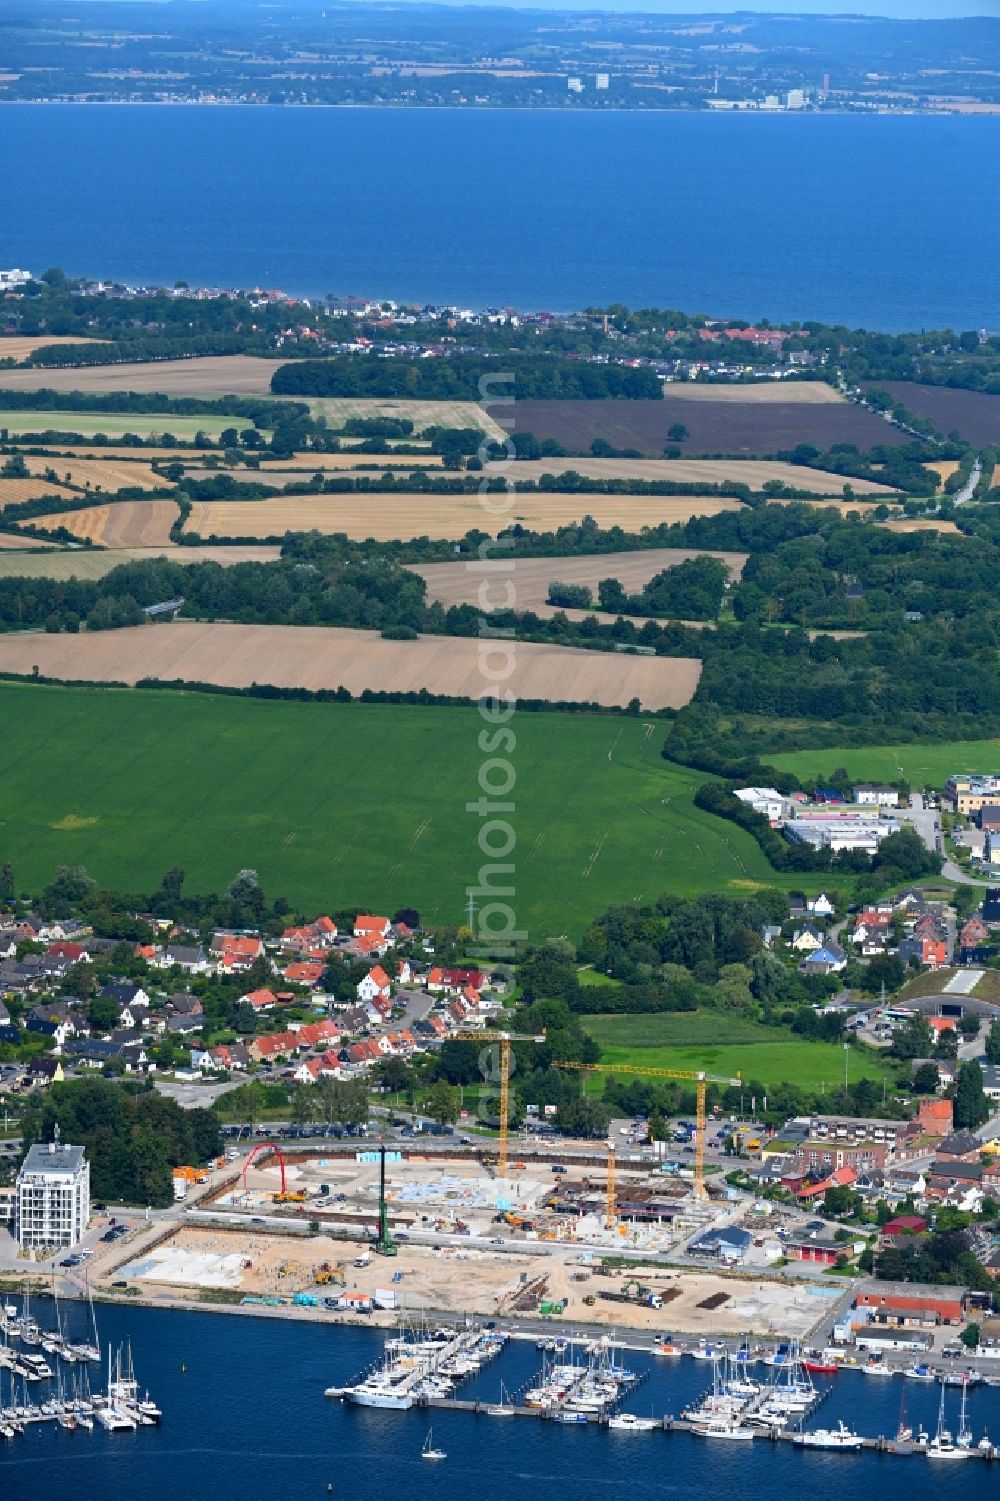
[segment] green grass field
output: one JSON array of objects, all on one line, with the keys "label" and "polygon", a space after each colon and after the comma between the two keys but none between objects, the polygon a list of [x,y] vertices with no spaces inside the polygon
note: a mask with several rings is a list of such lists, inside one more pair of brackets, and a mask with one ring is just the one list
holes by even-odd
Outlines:
[{"label": "green grass field", "polygon": [[[38,889],[59,864],[84,864],[101,883],[139,892],[151,890],[168,867],[182,866],[192,891],[223,890],[241,866],[258,869],[266,891],[310,910],[354,904],[378,910],[412,904],[431,922],[460,921],[484,858],[477,844],[480,818],[464,809],[478,798],[480,715],[470,708],[272,702],[206,694],[36,686],[0,683],[0,734],[4,748],[0,795],[0,858],[15,861],[19,889]],[[776,878],[749,835],[692,807],[692,795],[702,776],[665,763],[660,754],[664,725],[656,720],[522,713],[515,716],[514,878],[516,924],[532,938],[564,934],[575,938],[609,902],[653,898],[662,891],[743,890],[794,880]]]},{"label": "green grass field", "polygon": [[932,744],[911,744],[814,750],[763,756],[764,760],[782,769],[791,771],[805,782],[820,777],[838,767],[844,767],[850,775],[866,780],[893,780],[902,777],[918,788],[927,785],[941,787],[951,772],[992,771],[1000,764],[1000,739]]},{"label": "green grass field", "polygon": [[[85,437],[101,434],[118,438],[129,432],[142,438],[167,432],[180,439],[192,439],[199,430],[214,437],[227,427],[240,427],[248,425],[245,419],[225,415],[181,416],[172,414],[100,412],[77,412],[58,410],[24,411],[0,411],[0,428],[6,428],[11,435],[49,430],[78,433]],[[142,459],[142,449],[136,449],[136,459]]]},{"label": "green grass field", "polygon": [[[833,1087],[844,1080],[844,1052],[840,1045],[802,1040],[787,1032],[715,1012],[696,1012],[630,1016],[584,1015],[581,1020],[585,1030],[601,1045],[601,1062],[642,1067],[694,1069],[759,1083],[769,1088],[783,1081],[813,1090]],[[848,1060],[848,1078],[854,1082],[863,1077],[881,1079],[884,1071],[877,1058],[852,1048]]]}]

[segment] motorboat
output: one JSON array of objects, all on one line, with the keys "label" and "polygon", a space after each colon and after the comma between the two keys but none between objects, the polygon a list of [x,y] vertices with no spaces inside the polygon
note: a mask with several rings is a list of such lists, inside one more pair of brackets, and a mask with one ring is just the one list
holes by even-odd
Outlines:
[{"label": "motorboat", "polygon": [[829,1450],[859,1451],[863,1446],[864,1439],[840,1421],[835,1429],[822,1428],[798,1434],[793,1437],[793,1443],[801,1447]]},{"label": "motorboat", "polygon": [[640,1417],[628,1412],[615,1415],[610,1418],[608,1424],[609,1429],[620,1432],[650,1432],[662,1426],[656,1419]]}]

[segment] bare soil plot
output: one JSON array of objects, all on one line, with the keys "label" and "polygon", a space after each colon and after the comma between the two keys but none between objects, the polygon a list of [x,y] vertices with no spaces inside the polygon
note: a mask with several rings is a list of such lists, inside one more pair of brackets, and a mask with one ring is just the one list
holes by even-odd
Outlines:
[{"label": "bare soil plot", "polygon": [[995,465],[991,479],[991,488],[1000,487],[1000,464]]},{"label": "bare soil plot", "polygon": [[828,393],[820,398],[788,401],[789,387],[731,387],[667,384],[663,401],[527,401],[516,404],[517,432],[556,440],[572,452],[589,453],[593,441],[600,438],[620,449],[634,449],[654,457],[662,454],[671,427],[681,423],[689,433],[681,445],[685,455],[720,454],[751,457],[773,454],[807,442],[826,449],[836,443],[854,443],[862,451],[887,440],[886,422],[859,405],[846,402],[823,383],[802,383],[805,390]]},{"label": "bare soil plot", "polygon": [[[908,382],[866,381],[866,389],[883,389],[917,416],[930,419],[939,432],[946,433],[956,429],[968,441],[983,446],[1000,442],[1000,395]],[[898,441],[905,441],[901,434]]]},{"label": "bare soil plot", "polygon": [[[808,467],[773,461],[729,459],[652,459],[550,458],[539,460],[520,461],[512,465],[485,465],[485,472],[504,473],[515,487],[519,477],[525,481],[540,480],[545,474],[557,476],[570,470],[592,479],[626,479],[693,484],[741,483],[759,491],[767,482],[778,481],[790,487],[810,491],[820,496],[842,494],[844,477]],[[862,480],[850,480],[857,494],[895,494],[891,487]]]},{"label": "bare soil plot", "polygon": [[33,525],[48,530],[61,526],[76,536],[106,547],[126,548],[164,546],[170,543],[169,531],[179,514],[177,503],[170,500],[126,501],[33,518]]},{"label": "bare soil plot", "polygon": [[[121,564],[163,557],[182,565],[210,561],[224,567],[249,561],[269,562],[280,558],[279,547],[265,545],[251,546],[239,545],[211,547],[169,545],[161,547],[118,549],[81,548],[42,553],[7,552],[6,534],[0,533],[0,577],[43,577],[61,580],[72,578],[97,580]],[[23,543],[15,541],[15,547],[41,548],[47,544],[25,538]]]},{"label": "bare soil plot", "polygon": [[263,394],[269,392],[271,378],[279,362],[245,355],[236,355],[135,363],[125,363],[57,369],[0,370],[0,386],[12,389],[34,389],[45,388],[61,391],[104,392],[117,391],[148,392],[180,395]]},{"label": "bare soil plot", "polygon": [[[496,419],[515,412],[511,406],[497,406],[491,413],[473,402],[413,400],[386,398],[327,397],[323,398],[306,398],[314,416],[325,416],[331,427],[340,427],[349,418],[369,418],[377,416],[391,416],[413,421],[415,433],[431,425],[459,428],[478,427],[487,434],[502,440],[506,434]],[[518,430],[527,431],[518,414]]]},{"label": "bare soil plot", "polygon": [[[455,562],[409,565],[426,580],[428,600],[439,601],[448,607],[467,603],[487,608],[504,602],[508,596],[504,581],[510,579],[516,597],[510,608],[555,613],[555,608],[546,605],[549,584],[555,579],[569,584],[590,586],[596,599],[598,583],[609,576],[619,580],[628,593],[638,593],[654,575],[694,557],[709,556],[724,562],[736,578],[743,570],[747,554],[662,548],[574,557],[520,558],[504,561],[492,569],[492,577],[501,580],[498,585],[491,585],[491,571],[465,562]],[[579,611],[573,613],[578,619],[595,612]]]},{"label": "bare soil plot", "polygon": [[91,344],[99,341],[82,336],[27,335],[0,336],[0,360],[12,358],[21,361],[28,358],[39,348],[66,345]]},{"label": "bare soil plot", "polygon": [[0,477],[0,509],[9,504],[38,499],[49,496],[58,496],[68,494],[59,485],[37,478],[12,478]]},{"label": "bare soil plot", "polygon": [[[461,539],[472,528],[495,533],[516,522],[534,531],[551,530],[593,516],[603,528],[619,525],[629,531],[742,509],[740,501],[718,496],[694,497],[626,496],[595,494],[541,494],[483,497],[492,503],[487,510],[477,495],[454,496],[368,492],[318,496],[281,497],[260,501],[194,502],[186,529],[203,537],[282,537],[286,532],[315,530],[328,534],[340,532],[357,539],[404,540],[422,536],[438,539]],[[502,510],[495,505],[510,499],[510,505]]]},{"label": "bare soil plot", "polygon": [[696,689],[702,663],[694,659],[641,657],[532,643],[482,642],[473,638],[427,637],[407,642],[385,640],[373,632],[334,628],[239,625],[178,621],[172,623],[79,635],[0,636],[0,670],[28,674],[36,664],[42,675],[93,681],[134,681],[147,676],[247,687],[255,682],[312,689],[346,687],[355,694],[364,690],[415,691],[424,688],[433,693],[476,698],[495,691],[497,677],[513,664],[502,685],[521,698],[557,701],[580,700],[622,707],[636,697],[646,710],[687,705]]},{"label": "bare soil plot", "polygon": [[51,458],[27,455],[24,460],[33,475],[42,476],[48,468],[54,470],[61,482],[76,486],[113,492],[125,488],[152,488],[165,486],[166,482],[154,475],[149,463],[102,458],[90,460]]}]

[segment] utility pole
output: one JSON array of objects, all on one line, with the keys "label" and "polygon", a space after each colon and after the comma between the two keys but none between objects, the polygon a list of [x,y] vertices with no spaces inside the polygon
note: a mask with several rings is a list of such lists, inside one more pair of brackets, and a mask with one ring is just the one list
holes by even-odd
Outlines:
[{"label": "utility pole", "polygon": [[844,1045],[845,1067],[845,1092],[848,1088],[849,1044],[845,1042]]}]

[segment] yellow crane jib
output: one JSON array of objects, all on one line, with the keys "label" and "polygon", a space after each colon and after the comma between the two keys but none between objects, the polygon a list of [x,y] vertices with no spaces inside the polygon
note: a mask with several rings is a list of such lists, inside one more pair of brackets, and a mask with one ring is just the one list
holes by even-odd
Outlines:
[{"label": "yellow crane jib", "polygon": [[[742,1081],[738,1075],[734,1077],[718,1076],[697,1070],[669,1069],[618,1064],[589,1064],[565,1061],[554,1061],[554,1067],[578,1072],[620,1074],[631,1076],[668,1078],[675,1080],[690,1080],[696,1083],[696,1129],[694,1183],[696,1196],[703,1199],[706,1195],[704,1183],[704,1164],[707,1084],[711,1083],[740,1088]],[[613,1167],[610,1178],[613,1184]],[[609,1200],[613,1189],[609,1191]]]},{"label": "yellow crane jib", "polygon": [[509,1091],[511,1066],[511,1044],[515,1042],[529,1042],[540,1044],[547,1040],[545,1034],[518,1034],[507,1031],[470,1030],[451,1033],[452,1039],[477,1042],[498,1043],[500,1052],[499,1085],[500,1089],[499,1110],[499,1132],[498,1173],[502,1178],[507,1176],[508,1166],[509,1101]]}]

